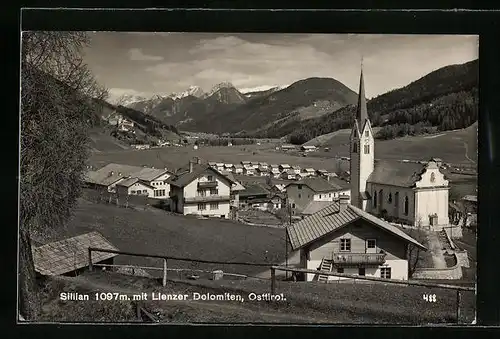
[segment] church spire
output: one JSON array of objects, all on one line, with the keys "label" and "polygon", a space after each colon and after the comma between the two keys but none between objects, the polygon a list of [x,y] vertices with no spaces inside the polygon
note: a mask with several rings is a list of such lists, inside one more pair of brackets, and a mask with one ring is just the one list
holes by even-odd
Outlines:
[{"label": "church spire", "polygon": [[366,102],[364,86],[363,71],[363,58],[361,58],[361,68],[360,81],[358,98],[358,102],[356,114],[356,120],[363,126],[366,119],[367,121],[368,117]]}]

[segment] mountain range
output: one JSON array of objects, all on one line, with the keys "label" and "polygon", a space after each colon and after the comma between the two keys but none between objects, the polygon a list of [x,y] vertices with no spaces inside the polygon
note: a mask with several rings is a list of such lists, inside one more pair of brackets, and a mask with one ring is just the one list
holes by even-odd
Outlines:
[{"label": "mountain range", "polygon": [[[321,78],[315,77],[298,81],[285,88],[275,87],[267,90],[242,93],[229,82],[220,83],[206,93],[200,87],[192,86],[185,91],[164,96],[155,96],[146,100],[140,99],[124,105],[135,110],[141,111],[163,123],[176,126],[180,130],[220,134],[228,133],[238,136],[266,137],[275,138],[288,136],[298,142],[304,142],[319,135],[351,126],[358,94],[333,78]],[[407,123],[411,125],[419,123],[446,129],[461,125],[458,118],[465,124],[471,124],[478,118],[474,109],[477,105],[478,71],[478,59],[464,64],[447,66],[434,71],[404,87],[380,95],[368,101],[368,110],[374,126],[380,126]],[[454,107],[454,114],[449,110]],[[440,115],[439,112],[449,112]]]}]

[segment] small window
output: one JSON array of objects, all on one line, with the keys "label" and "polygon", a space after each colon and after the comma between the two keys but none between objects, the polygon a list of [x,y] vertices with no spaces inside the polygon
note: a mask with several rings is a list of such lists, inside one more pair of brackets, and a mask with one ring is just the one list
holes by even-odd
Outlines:
[{"label": "small window", "polygon": [[207,178],[208,181],[213,181],[213,176],[211,175],[210,174]]},{"label": "small window", "polygon": [[292,208],[295,208],[295,203],[292,203]]},{"label": "small window", "polygon": [[299,192],[298,196],[299,200],[301,198],[301,194]]},{"label": "small window", "polygon": [[369,135],[369,131],[365,131],[365,136],[368,137]]},{"label": "small window", "polygon": [[137,191],[133,190],[132,189],[131,194],[135,194],[136,192]]},{"label": "small window", "polygon": [[213,202],[215,203],[210,203],[210,208],[211,210],[215,210],[219,209],[219,203],[217,202]]},{"label": "small window", "polygon": [[388,198],[388,203],[392,203],[392,193],[389,193]]},{"label": "small window", "polygon": [[367,239],[367,248],[370,249],[375,249],[376,247],[376,240],[374,239]]},{"label": "small window", "polygon": [[319,196],[319,199],[323,198],[322,197],[321,193]]},{"label": "small window", "polygon": [[354,143],[353,146],[352,152],[355,153],[357,153],[357,143]]},{"label": "small window", "polygon": [[337,273],[342,273],[340,274],[344,273],[344,268],[337,268]]},{"label": "small window", "polygon": [[377,193],[375,192],[373,192],[373,207],[376,208],[377,206]]},{"label": "small window", "polygon": [[364,145],[364,154],[369,154],[370,152],[370,145]]},{"label": "small window", "polygon": [[340,251],[351,251],[351,239],[340,239]]},{"label": "small window", "polygon": [[202,197],[206,196],[206,191],[204,190],[198,190],[197,193],[198,196],[202,196]]},{"label": "small window", "polygon": [[329,193],[329,198],[331,198],[331,193]]},{"label": "small window", "polygon": [[302,184],[299,184],[298,187],[298,189],[302,189]]},{"label": "small window", "polygon": [[145,194],[147,194],[147,190],[145,190],[141,191]]},{"label": "small window", "polygon": [[409,211],[409,200],[407,196],[405,196],[404,203],[404,214],[407,215],[408,215]]},{"label": "small window", "polygon": [[390,279],[391,279],[391,268],[389,267],[382,267],[380,270],[381,278]]},{"label": "small window", "polygon": [[435,173],[431,173],[430,178],[430,182],[433,183],[435,182]]},{"label": "small window", "polygon": [[360,267],[358,270],[358,275],[361,276],[365,276],[365,269],[364,267]]},{"label": "small window", "polygon": [[218,195],[218,189],[210,189],[210,195]]},{"label": "small window", "polygon": [[206,210],[206,204],[204,203],[199,203],[198,205],[198,209],[199,211],[204,210]]}]

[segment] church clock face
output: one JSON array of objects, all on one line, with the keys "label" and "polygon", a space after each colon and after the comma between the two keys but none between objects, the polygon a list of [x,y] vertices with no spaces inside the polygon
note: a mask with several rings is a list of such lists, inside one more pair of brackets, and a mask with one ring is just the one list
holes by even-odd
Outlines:
[{"label": "church clock face", "polygon": [[365,139],[364,142],[364,144],[369,144],[370,141],[367,139]]}]

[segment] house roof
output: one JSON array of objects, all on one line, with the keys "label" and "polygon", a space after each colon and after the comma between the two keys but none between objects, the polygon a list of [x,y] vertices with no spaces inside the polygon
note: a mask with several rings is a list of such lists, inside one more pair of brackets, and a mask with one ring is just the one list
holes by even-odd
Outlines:
[{"label": "house roof", "polygon": [[245,189],[240,192],[240,197],[246,197],[250,196],[255,195],[269,194],[269,190],[265,188],[262,184],[258,183],[253,183],[246,186]]},{"label": "house roof", "polygon": [[166,180],[167,183],[176,187],[180,187],[180,188],[184,187],[196,179],[202,174],[206,171],[209,171],[225,179],[231,184],[235,183],[232,180],[218,171],[212,168],[206,164],[193,164],[193,171],[191,172],[187,171],[174,176]]},{"label": "house roof", "polygon": [[404,187],[413,187],[417,181],[421,179],[420,175],[425,171],[425,165],[414,163],[391,162],[387,161],[377,161],[374,170],[367,180],[367,182]]},{"label": "house roof", "polygon": [[245,187],[240,183],[236,180],[232,172],[224,171],[225,172],[221,172],[221,173],[233,182],[231,189],[233,191],[240,191],[245,189]]},{"label": "house roof", "polygon": [[145,186],[152,188],[154,188],[154,187],[143,181],[137,178],[129,178],[123,180],[118,183],[117,182],[117,186],[129,187],[137,183],[140,183]]},{"label": "house roof", "polygon": [[304,171],[309,172],[314,172],[315,171],[314,168],[305,168]]},{"label": "house roof", "polygon": [[465,195],[462,199],[462,200],[472,202],[477,202],[477,196],[475,195]]},{"label": "house roof", "polygon": [[284,168],[287,167],[292,167],[290,165],[286,164],[281,164],[280,166]]},{"label": "house roof", "polygon": [[[91,247],[114,250],[119,250],[107,240],[99,232],[92,232],[46,244],[39,247],[33,247],[32,250],[35,270],[41,274],[46,275],[61,275],[88,266],[88,248]],[[117,256],[117,254],[100,252],[92,252],[92,262],[99,262]]]},{"label": "house roof", "polygon": [[136,178],[147,181],[151,181],[166,173],[173,173],[166,169],[157,169],[151,168],[112,163],[111,163],[96,171],[90,171],[86,173],[85,180],[92,183],[108,186],[123,178],[131,177],[132,178]]},{"label": "house roof", "polygon": [[347,204],[345,211],[340,211],[339,201],[336,201],[306,218],[292,225],[287,227],[288,235],[291,245],[294,250],[301,248],[312,243],[320,238],[353,222],[360,219],[367,221],[372,225],[390,233],[404,241],[415,245],[425,250],[424,246],[414,239],[398,228],[354,206]]},{"label": "house roof", "polygon": [[244,165],[238,164],[233,165],[234,168],[241,168],[242,170],[243,166]]},{"label": "house roof", "polygon": [[300,184],[305,185],[315,192],[328,192],[342,190],[347,189],[347,182],[344,186],[340,186],[340,183],[332,182],[332,178],[328,181],[322,178],[304,178],[299,181],[288,183],[287,187],[291,185],[298,185]]},{"label": "house roof", "polygon": [[292,166],[292,169],[296,170],[300,170],[302,168],[299,166]]},{"label": "house roof", "polygon": [[[349,184],[345,181],[337,177],[333,176],[329,176],[327,181],[330,185],[334,187],[338,190],[345,190],[350,188],[350,184]],[[321,180],[323,179],[319,178],[317,178]]]},{"label": "house roof", "polygon": [[305,145],[301,147],[307,149],[313,149],[317,147],[313,145]]},{"label": "house roof", "polygon": [[301,213],[301,214],[306,215],[311,215],[317,212],[335,202],[331,201],[311,201],[304,209]]}]

